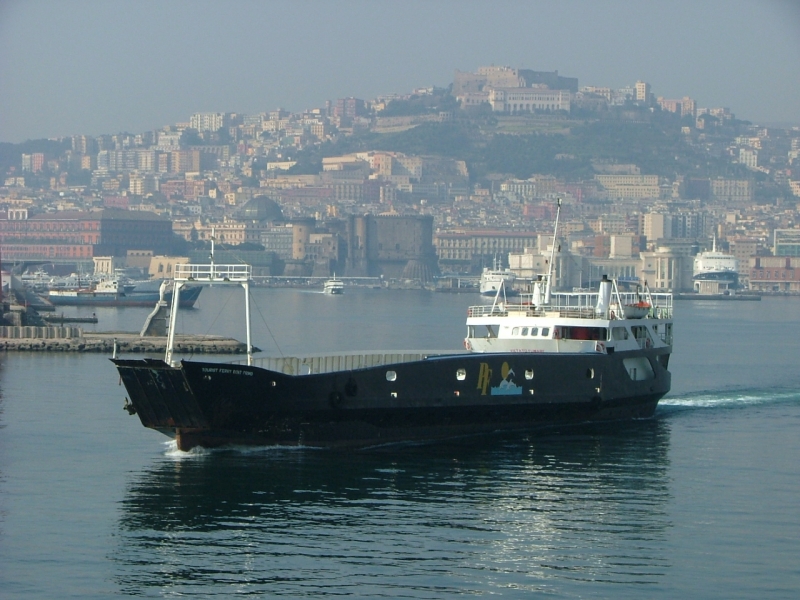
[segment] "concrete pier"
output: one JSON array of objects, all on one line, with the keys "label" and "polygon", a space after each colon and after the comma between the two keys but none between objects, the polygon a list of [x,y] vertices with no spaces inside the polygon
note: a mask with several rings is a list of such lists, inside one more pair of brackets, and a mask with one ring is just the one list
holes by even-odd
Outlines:
[{"label": "concrete pier", "polygon": [[[141,337],[139,333],[129,332],[82,332],[82,335],[69,337],[0,337],[0,351],[49,352],[97,352],[112,355],[116,339],[118,354],[143,353],[163,354],[166,349],[167,337]],[[235,339],[212,335],[175,335],[175,354],[246,354],[246,345]],[[260,351],[254,347],[253,352]]]}]

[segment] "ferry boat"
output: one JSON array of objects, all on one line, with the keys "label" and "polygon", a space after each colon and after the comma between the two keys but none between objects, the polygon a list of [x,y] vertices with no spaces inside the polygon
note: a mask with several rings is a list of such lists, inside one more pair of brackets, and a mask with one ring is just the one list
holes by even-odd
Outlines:
[{"label": "ferry boat", "polygon": [[693,287],[695,292],[709,294],[725,294],[734,292],[739,288],[738,275],[738,260],[735,256],[716,251],[716,238],[714,237],[712,243],[712,250],[700,253],[694,258],[693,273]]},{"label": "ferry boat", "polygon": [[496,259],[493,268],[484,267],[482,271],[479,283],[479,290],[482,295],[494,295],[503,288],[505,295],[515,295],[516,291],[513,286],[516,279],[516,274],[511,270],[507,268],[501,268]]},{"label": "ferry boat", "polygon": [[334,273],[333,278],[326,281],[325,280],[323,292],[326,294],[339,295],[344,293],[344,282],[336,278]]},{"label": "ferry boat", "polygon": [[[87,288],[67,289],[52,289],[48,292],[47,299],[55,306],[99,306],[122,307],[151,307],[160,300],[158,287],[153,288],[152,285],[127,287],[120,283],[119,279],[109,279],[97,283]],[[184,308],[190,308],[194,306],[202,290],[202,286],[190,286],[184,291],[180,306]],[[165,299],[171,301],[172,291],[167,291]]]},{"label": "ferry boat", "polygon": [[[672,295],[646,292],[647,311],[629,314],[625,307],[640,302],[634,294],[621,294],[612,280],[604,278],[596,293],[552,294],[550,288],[551,272],[539,277],[529,292],[512,305],[504,301],[499,289],[492,304],[468,308],[464,349],[446,353],[403,352],[267,358],[254,365],[249,322],[249,265],[177,265],[166,353],[164,360],[112,358],[127,391],[125,410],[138,416],[142,424],[176,439],[179,450],[233,444],[363,447],[407,441],[429,441],[457,436],[576,423],[651,417],[672,382],[668,366],[672,345]],[[182,287],[190,281],[217,285],[240,285],[244,288],[247,359],[245,364],[225,364],[203,361],[173,360],[177,303]]]}]

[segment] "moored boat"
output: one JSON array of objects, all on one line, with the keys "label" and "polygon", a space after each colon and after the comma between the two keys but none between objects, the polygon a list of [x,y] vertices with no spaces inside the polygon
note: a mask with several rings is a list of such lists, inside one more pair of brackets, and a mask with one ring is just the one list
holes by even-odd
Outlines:
[{"label": "moored boat", "polygon": [[[69,289],[51,289],[48,293],[47,298],[53,305],[62,306],[98,306],[121,307],[152,307],[159,299],[159,289],[150,287],[139,289],[137,285],[132,289],[127,289],[116,279],[101,281],[87,288]],[[180,307],[185,308],[193,307],[202,290],[202,286],[191,286],[182,294]],[[172,290],[166,292],[166,300],[171,302]]]},{"label": "moored boat", "polygon": [[513,286],[516,279],[516,274],[510,269],[500,267],[496,259],[493,268],[485,267],[483,268],[479,282],[479,290],[482,295],[495,295],[499,290],[503,289],[506,295],[513,295],[517,293]]},{"label": "moored boat", "polygon": [[179,449],[228,444],[265,444],[358,447],[563,424],[651,417],[660,398],[670,390],[669,358],[672,350],[672,295],[647,293],[648,312],[635,318],[613,308],[633,304],[635,299],[619,292],[612,280],[604,278],[596,293],[551,294],[551,272],[540,277],[529,292],[510,305],[498,291],[492,304],[469,307],[465,350],[448,353],[400,352],[268,358],[256,365],[251,350],[249,319],[249,268],[245,265],[211,265],[178,265],[175,272],[175,294],[188,282],[241,285],[244,289],[248,356],[245,364],[236,365],[172,359],[176,308],[174,299],[165,360],[113,359],[128,393],[127,410],[138,415],[142,424],[176,438]]},{"label": "moored boat", "polygon": [[717,251],[716,246],[716,236],[712,242],[712,250],[700,253],[694,258],[693,273],[693,288],[695,292],[703,294],[733,294],[739,289],[738,259],[732,255]]}]

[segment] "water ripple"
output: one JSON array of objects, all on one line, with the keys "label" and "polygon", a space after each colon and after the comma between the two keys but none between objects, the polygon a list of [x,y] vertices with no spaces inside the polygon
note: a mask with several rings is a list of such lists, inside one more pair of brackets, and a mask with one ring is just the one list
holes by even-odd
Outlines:
[{"label": "water ripple", "polygon": [[499,594],[514,591],[549,593],[555,580],[581,586],[599,582],[649,584],[658,582],[670,565],[661,552],[670,524],[665,507],[670,498],[666,477],[668,426],[657,421],[608,429],[589,427],[544,438],[512,437],[408,448],[398,453],[377,452],[349,453],[276,449],[254,452],[231,449],[210,451],[179,461],[169,451],[149,469],[135,476],[119,508],[119,543],[112,558],[119,563],[118,584],[129,594],[260,594],[312,597],[347,596],[409,598],[437,598],[452,594]]}]

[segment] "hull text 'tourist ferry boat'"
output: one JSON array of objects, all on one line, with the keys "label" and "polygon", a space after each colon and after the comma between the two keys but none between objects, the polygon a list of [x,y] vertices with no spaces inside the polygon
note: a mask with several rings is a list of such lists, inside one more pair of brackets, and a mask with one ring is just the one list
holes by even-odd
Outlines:
[{"label": "hull text 'tourist ferry boat'", "polygon": [[[415,440],[428,441],[463,435],[527,429],[554,425],[651,417],[672,383],[668,365],[672,347],[672,295],[644,292],[640,294],[620,293],[613,281],[604,277],[597,292],[551,293],[551,271],[539,277],[530,292],[517,297],[514,304],[504,301],[499,289],[493,304],[469,307],[466,324],[465,351],[442,354],[392,352],[330,355],[300,358],[264,358],[254,365],[249,324],[249,265],[178,265],[175,271],[175,285],[165,360],[112,358],[129,395],[128,412],[138,414],[142,424],[175,438],[180,449],[236,444],[360,447]],[[172,362],[178,296],[183,285],[189,282],[244,286],[248,353],[247,364],[226,364],[185,360]]]}]

